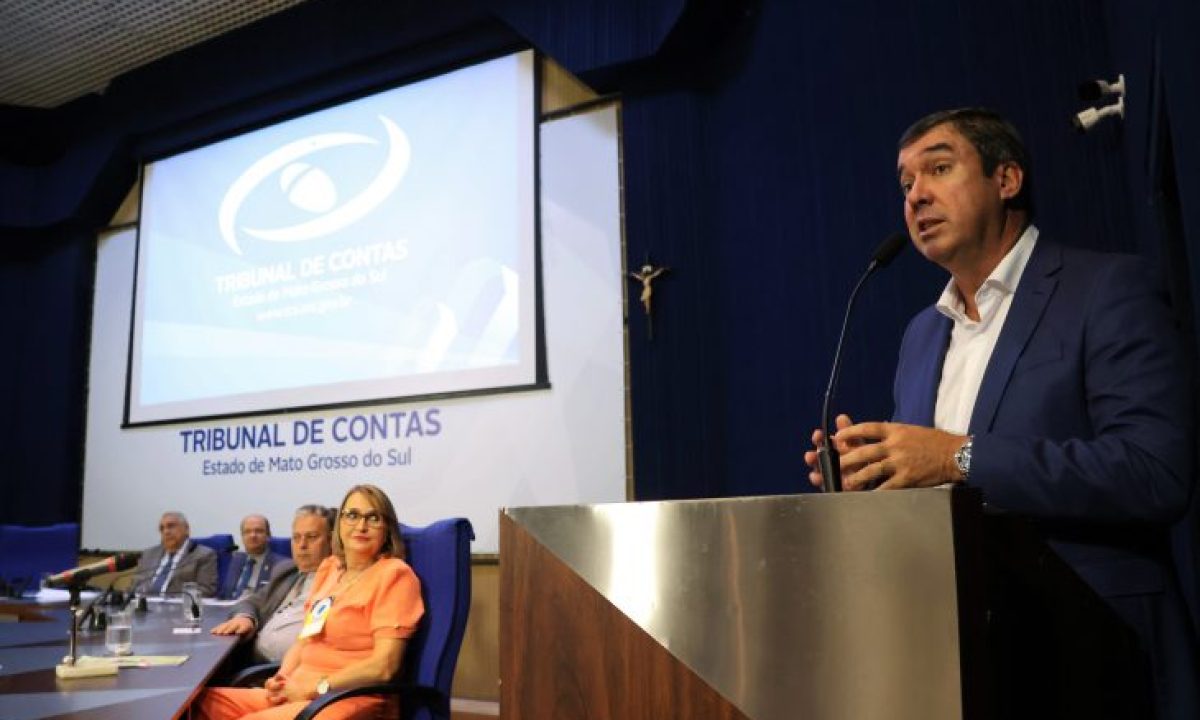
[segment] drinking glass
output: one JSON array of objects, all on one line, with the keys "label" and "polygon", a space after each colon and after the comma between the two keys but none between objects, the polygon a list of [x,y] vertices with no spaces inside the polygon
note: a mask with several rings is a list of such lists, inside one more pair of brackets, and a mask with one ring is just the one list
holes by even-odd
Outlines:
[{"label": "drinking glass", "polygon": [[130,612],[124,609],[115,609],[108,614],[108,621],[105,631],[105,647],[112,655],[128,655],[132,653],[132,618]]},{"label": "drinking glass", "polygon": [[191,625],[199,625],[201,621],[202,611],[200,587],[197,582],[185,582],[182,586],[182,610],[185,623]]}]

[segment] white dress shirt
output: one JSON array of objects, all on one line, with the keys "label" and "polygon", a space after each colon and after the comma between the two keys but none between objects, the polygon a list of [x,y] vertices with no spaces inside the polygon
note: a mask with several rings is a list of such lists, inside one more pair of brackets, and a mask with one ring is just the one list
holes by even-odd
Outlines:
[{"label": "white dress shirt", "polygon": [[935,428],[959,434],[967,433],[982,379],[1012,302],[1013,297],[1038,236],[1037,228],[1030,225],[977,291],[975,297],[980,319],[974,322],[965,314],[965,304],[951,278],[936,304],[938,310],[953,321],[953,327],[940,378],[935,411]]},{"label": "white dress shirt", "polygon": [[171,580],[180,561],[189,548],[191,540],[185,540],[183,544],[176,550],[172,552],[164,550],[164,554],[156,571],[151,577],[150,584],[146,589],[150,589],[159,584],[156,581],[160,573],[166,572],[166,574],[162,581],[160,594],[166,594],[166,589],[169,585]]}]

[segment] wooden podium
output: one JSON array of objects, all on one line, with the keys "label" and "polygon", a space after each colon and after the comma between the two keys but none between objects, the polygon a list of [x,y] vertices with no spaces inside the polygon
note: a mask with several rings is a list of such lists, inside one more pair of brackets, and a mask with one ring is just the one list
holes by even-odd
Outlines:
[{"label": "wooden podium", "polygon": [[873,718],[925,720],[1007,717],[1137,717],[1142,708],[1124,701],[1119,680],[1134,671],[1135,642],[1101,602],[1019,521],[985,515],[977,492],[963,487],[904,491],[506,509],[500,513],[501,715],[507,720],[717,718],[767,720]]}]

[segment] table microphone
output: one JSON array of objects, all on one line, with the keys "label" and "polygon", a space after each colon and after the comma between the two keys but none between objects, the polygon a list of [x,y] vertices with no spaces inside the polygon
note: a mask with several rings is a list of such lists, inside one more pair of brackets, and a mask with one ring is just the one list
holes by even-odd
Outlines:
[{"label": "table microphone", "polygon": [[817,451],[818,465],[822,478],[822,491],[827,492],[840,492],[842,487],[839,455],[832,441],[832,437],[835,432],[830,415],[831,400],[836,388],[840,367],[842,350],[848,325],[857,295],[867,279],[876,270],[887,266],[909,243],[909,237],[900,231],[890,235],[875,249],[869,264],[853,289],[848,302],[835,352],[830,378],[824,397],[820,427],[824,432],[824,437]]},{"label": "table microphone", "polygon": [[107,614],[102,608],[110,606],[109,599],[121,594],[114,589],[119,577],[114,577],[109,583],[107,588],[92,601],[80,619],[81,623],[86,617],[89,621],[88,630],[104,630],[107,624]]},{"label": "table microphone", "polygon": [[115,572],[123,571],[134,567],[138,561],[138,555],[134,553],[119,553],[101,561],[64,571],[48,577],[45,582],[46,586],[63,586],[75,584],[80,585],[95,576]]}]

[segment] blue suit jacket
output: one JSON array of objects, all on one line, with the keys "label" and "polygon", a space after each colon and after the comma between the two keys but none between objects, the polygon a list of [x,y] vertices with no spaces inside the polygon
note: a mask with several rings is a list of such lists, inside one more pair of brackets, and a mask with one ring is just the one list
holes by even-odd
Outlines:
[{"label": "blue suit jacket", "polygon": [[[1172,700],[1185,714],[1195,707],[1194,637],[1168,560],[1167,527],[1185,511],[1191,490],[1194,434],[1190,372],[1182,344],[1163,298],[1154,291],[1142,264],[1136,258],[1071,249],[1041,237],[1035,245],[981,383],[968,432],[975,435],[970,484],[981,488],[987,505],[1032,518],[1050,545],[1138,631],[1158,671],[1166,670],[1191,690]],[[895,420],[932,427],[938,386],[953,323],[931,306],[913,318],[902,342],[895,383]]]},{"label": "blue suit jacket", "polygon": [[[245,552],[240,551],[233,553],[221,585],[218,596],[222,598],[230,598],[247,560],[248,556]],[[268,584],[276,567],[289,559],[268,549],[264,557],[264,564],[262,569],[259,573],[258,580],[255,586],[248,589],[252,592]]]}]

